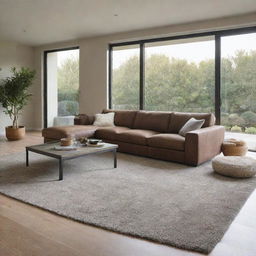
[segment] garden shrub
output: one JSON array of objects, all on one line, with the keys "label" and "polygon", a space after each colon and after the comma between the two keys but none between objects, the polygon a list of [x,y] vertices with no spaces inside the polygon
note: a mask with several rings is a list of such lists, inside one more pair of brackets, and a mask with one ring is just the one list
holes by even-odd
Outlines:
[{"label": "garden shrub", "polygon": [[[255,113],[251,111],[247,111],[243,113],[242,112],[241,117],[244,119],[245,123],[246,126],[256,126],[256,113]],[[250,128],[252,127],[248,127]]]},{"label": "garden shrub", "polygon": [[232,127],[231,130],[233,132],[242,132],[242,128],[239,126],[236,125]]},{"label": "garden shrub", "polygon": [[229,124],[232,126],[243,126],[245,123],[244,119],[237,114],[238,113],[232,113],[234,114],[230,114],[228,118],[229,120]]},{"label": "garden shrub", "polygon": [[256,127],[249,127],[245,128],[245,133],[250,134],[256,134]]},{"label": "garden shrub", "polygon": [[79,111],[79,105],[77,101],[71,101],[65,100],[67,101],[62,101],[58,102],[58,114],[59,116],[63,116],[76,115]]},{"label": "garden shrub", "polygon": [[225,124],[225,129],[226,131],[230,131],[231,130],[231,126],[226,126]]}]

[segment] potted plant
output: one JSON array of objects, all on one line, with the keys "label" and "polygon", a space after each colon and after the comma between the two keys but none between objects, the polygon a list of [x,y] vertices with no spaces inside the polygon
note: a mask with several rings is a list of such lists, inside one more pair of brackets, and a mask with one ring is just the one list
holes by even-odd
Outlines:
[{"label": "potted plant", "polygon": [[6,127],[6,136],[8,140],[17,140],[22,139],[25,135],[25,127],[19,125],[19,117],[24,107],[28,102],[31,95],[28,91],[29,86],[30,87],[35,76],[35,71],[28,68],[23,67],[18,71],[14,66],[11,70],[12,76],[6,78],[1,81],[0,86],[0,103],[1,103],[5,113],[9,116],[12,121],[12,126]]}]

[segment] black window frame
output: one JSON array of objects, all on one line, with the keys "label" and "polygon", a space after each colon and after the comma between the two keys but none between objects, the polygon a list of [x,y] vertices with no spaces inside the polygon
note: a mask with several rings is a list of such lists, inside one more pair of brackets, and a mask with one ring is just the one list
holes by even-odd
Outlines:
[{"label": "black window frame", "polygon": [[212,31],[179,35],[147,39],[129,41],[114,43],[109,44],[108,74],[108,106],[111,110],[112,106],[112,74],[113,70],[112,66],[113,62],[113,48],[116,47],[134,45],[139,45],[140,49],[140,61],[139,59],[140,67],[140,91],[139,100],[140,98],[139,106],[139,110],[145,110],[145,48],[145,44],[147,43],[176,40],[192,38],[197,37],[214,36],[215,44],[215,104],[214,102],[215,108],[216,124],[221,124],[221,38],[227,36],[247,34],[256,32],[256,26],[249,26],[251,27],[246,27],[231,29]]},{"label": "black window frame", "polygon": [[80,47],[78,46],[73,46],[71,47],[61,48],[57,49],[45,50],[43,53],[43,124],[44,128],[47,128],[48,126],[48,101],[47,94],[48,90],[47,77],[47,57],[48,53],[58,52],[62,51],[73,50],[80,50]]}]

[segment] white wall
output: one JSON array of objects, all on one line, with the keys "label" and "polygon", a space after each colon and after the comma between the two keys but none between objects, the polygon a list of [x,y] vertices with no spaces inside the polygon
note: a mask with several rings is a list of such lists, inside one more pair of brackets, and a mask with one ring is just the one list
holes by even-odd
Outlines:
[{"label": "white wall", "polygon": [[47,83],[48,87],[47,92],[47,96],[48,106],[47,110],[48,114],[48,127],[53,126],[54,124],[54,118],[58,116],[58,91],[57,72],[57,52],[52,52],[54,53],[49,53],[47,59]]},{"label": "white wall", "polygon": [[80,46],[80,113],[91,113],[89,114],[100,112],[103,108],[107,107],[108,68],[107,57],[109,43],[156,37],[191,33],[217,30],[222,29],[233,28],[256,25],[255,13],[236,17],[219,19],[178,25],[137,31],[92,38],[81,39],[74,41],[66,42],[55,44],[41,46],[36,48],[35,59],[35,66],[38,74],[41,74],[41,78],[37,82],[37,102],[41,102],[37,110],[36,123],[37,127],[42,127],[43,123],[42,90],[42,63],[43,51],[52,49],[76,46]]},{"label": "white wall", "polygon": [[[0,42],[0,79],[4,78],[11,75],[10,70],[11,67],[16,67],[18,68],[23,66],[24,67],[34,68],[34,48],[26,46],[17,44],[12,42]],[[20,120],[20,124],[26,126],[26,128],[31,129],[35,128],[34,123],[34,116],[33,97],[25,108],[21,116]],[[8,126],[12,124],[11,121],[7,115],[3,113],[2,105],[0,108],[0,134],[3,134],[5,131],[5,126]],[[31,91],[33,94],[38,92],[35,92],[32,86]]]}]

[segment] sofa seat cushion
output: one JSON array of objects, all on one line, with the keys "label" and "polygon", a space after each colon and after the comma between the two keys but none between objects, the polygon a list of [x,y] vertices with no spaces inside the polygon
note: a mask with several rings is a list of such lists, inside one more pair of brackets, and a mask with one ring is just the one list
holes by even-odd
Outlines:
[{"label": "sofa seat cushion", "polygon": [[71,126],[67,126],[51,127],[43,129],[42,134],[43,137],[51,139],[55,139],[57,140],[63,138],[69,137],[73,137],[77,138],[85,136],[86,137],[90,137],[94,136],[95,130],[96,132],[97,127],[92,125],[73,125]]},{"label": "sofa seat cushion", "polygon": [[116,126],[114,127],[100,127],[96,130],[95,135],[96,138],[108,140],[116,140],[117,138],[116,139],[117,134],[130,130],[130,129],[126,127]]},{"label": "sofa seat cushion", "polygon": [[153,136],[147,139],[147,142],[150,147],[154,147],[161,148],[170,149],[174,150],[183,151],[185,150],[185,138],[178,134],[156,134],[158,135],[153,135]]},{"label": "sofa seat cushion", "polygon": [[131,129],[118,134],[117,133],[116,137],[118,141],[124,142],[141,145],[147,145],[147,138],[159,133],[156,132],[151,130],[149,130]]}]

